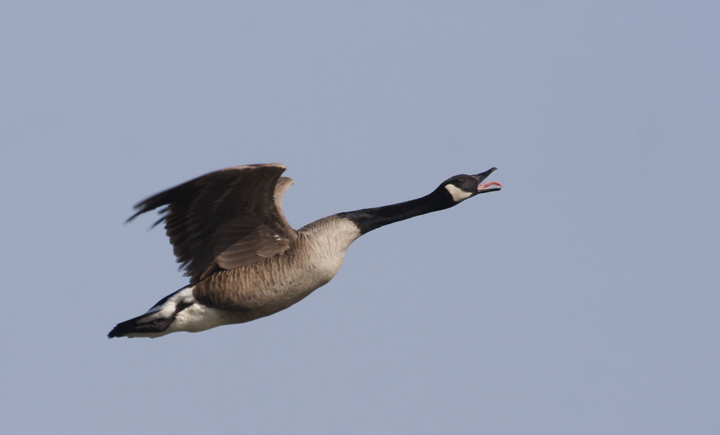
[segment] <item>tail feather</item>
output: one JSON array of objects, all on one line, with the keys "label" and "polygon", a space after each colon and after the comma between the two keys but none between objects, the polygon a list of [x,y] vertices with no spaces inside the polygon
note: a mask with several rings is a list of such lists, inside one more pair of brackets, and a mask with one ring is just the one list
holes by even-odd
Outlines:
[{"label": "tail feather", "polygon": [[191,292],[191,288],[186,287],[162,299],[147,312],[135,318],[117,324],[108,334],[108,338],[142,335],[151,337],[155,335],[164,332],[174,321],[178,313],[191,306],[194,302],[191,296],[189,299],[180,293],[187,289]]}]

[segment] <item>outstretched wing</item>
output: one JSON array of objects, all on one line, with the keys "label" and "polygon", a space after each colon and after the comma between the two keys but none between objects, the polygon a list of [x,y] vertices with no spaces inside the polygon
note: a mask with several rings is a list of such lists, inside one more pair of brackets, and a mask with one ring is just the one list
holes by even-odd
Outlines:
[{"label": "outstretched wing", "polygon": [[161,217],[154,225],[164,221],[166,230],[178,261],[193,285],[219,269],[234,269],[285,252],[296,237],[296,231],[290,227],[282,212],[281,199],[284,192],[292,183],[291,179],[279,176],[285,171],[285,166],[280,164],[262,164],[235,167],[212,172],[155,195],[135,205],[136,212],[128,221],[143,213],[162,207],[160,211]]}]

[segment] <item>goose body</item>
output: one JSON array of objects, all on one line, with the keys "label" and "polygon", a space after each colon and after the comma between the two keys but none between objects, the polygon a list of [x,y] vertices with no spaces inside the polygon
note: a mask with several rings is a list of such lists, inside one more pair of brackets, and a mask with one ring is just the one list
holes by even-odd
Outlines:
[{"label": "goose body", "polygon": [[415,216],[451,207],[475,195],[501,189],[498,182],[482,182],[495,168],[476,175],[458,175],[447,180],[431,193],[421,198],[393,205],[332,215],[309,224],[297,231],[292,229],[285,218],[281,208],[282,196],[293,180],[280,176],[286,168],[280,164],[263,164],[235,167],[209,173],[151,197],[136,205],[137,212],[129,219],[160,207],[161,218],[156,224],[163,222],[179,262],[190,277],[189,285],[162,299],[144,314],[119,324],[109,333],[108,337],[157,337],[180,331],[197,332],[226,324],[243,323],[273,314],[295,304],[332,279],[339,269],[349,245],[360,236],[379,227]]}]

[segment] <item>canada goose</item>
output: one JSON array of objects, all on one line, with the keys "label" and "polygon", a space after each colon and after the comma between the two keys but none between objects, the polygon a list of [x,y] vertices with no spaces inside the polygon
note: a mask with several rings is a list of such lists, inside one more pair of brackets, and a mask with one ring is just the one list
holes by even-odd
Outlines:
[{"label": "canada goose", "polygon": [[296,231],[290,227],[281,210],[282,195],[294,181],[280,175],[287,169],[281,164],[259,164],[230,168],[209,173],[148,198],[135,206],[137,212],[127,220],[162,206],[157,224],[163,221],[177,260],[190,278],[190,284],[162,299],[144,314],[118,324],[107,337],[158,337],[178,331],[197,332],[227,324],[248,322],[288,308],[331,280],[338,270],[348,247],[358,237],[381,226],[431,212],[446,209],[478,194],[499,190],[502,186],[496,182],[483,182],[496,168],[474,175],[457,175],[446,180],[436,189],[424,197],[397,204],[332,215],[314,222]]}]

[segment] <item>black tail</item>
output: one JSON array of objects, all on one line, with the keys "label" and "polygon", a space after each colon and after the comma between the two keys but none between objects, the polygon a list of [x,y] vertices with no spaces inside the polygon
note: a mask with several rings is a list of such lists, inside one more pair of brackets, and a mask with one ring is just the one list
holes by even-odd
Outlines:
[{"label": "black tail", "polygon": [[172,323],[180,312],[193,304],[193,302],[180,301],[176,304],[171,301],[175,308],[171,315],[167,317],[159,316],[158,310],[152,309],[159,307],[167,302],[174,295],[185,289],[184,288],[164,298],[152,307],[150,311],[142,315],[118,324],[108,333],[108,338],[122,337],[131,334],[154,334],[161,333],[167,329]]},{"label": "black tail", "polygon": [[174,321],[175,317],[179,311],[176,311],[173,315],[167,318],[159,318],[148,321],[142,321],[150,314],[145,314],[118,324],[108,333],[108,338],[121,337],[129,335],[127,334],[146,333],[159,333],[165,331],[170,325]]}]

